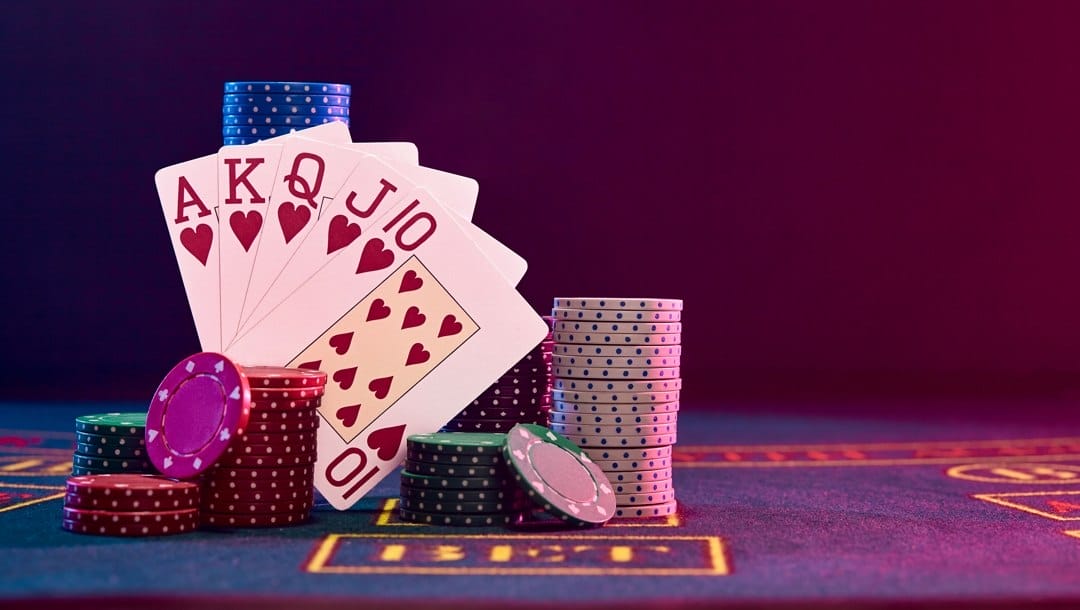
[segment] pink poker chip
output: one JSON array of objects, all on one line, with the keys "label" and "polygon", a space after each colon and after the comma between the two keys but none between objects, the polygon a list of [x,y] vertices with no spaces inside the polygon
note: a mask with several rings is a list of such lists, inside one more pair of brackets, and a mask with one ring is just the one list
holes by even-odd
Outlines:
[{"label": "pink poker chip", "polygon": [[251,395],[249,385],[239,366],[221,354],[210,352],[203,352],[188,357],[174,367],[161,382],[149,406],[146,425],[146,452],[152,463],[164,475],[180,479],[194,478],[212,466],[225,454],[230,442],[244,432],[249,416]]}]

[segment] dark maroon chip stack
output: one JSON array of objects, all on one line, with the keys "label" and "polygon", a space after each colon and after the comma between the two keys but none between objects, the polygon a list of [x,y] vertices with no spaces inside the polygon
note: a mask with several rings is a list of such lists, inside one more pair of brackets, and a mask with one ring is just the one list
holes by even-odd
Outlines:
[{"label": "dark maroon chip stack", "polygon": [[441,429],[447,432],[505,432],[518,423],[546,424],[550,407],[551,369],[553,343],[551,331],[553,320],[552,316],[543,316],[549,327],[548,336]]},{"label": "dark maroon chip stack", "polygon": [[250,417],[244,432],[233,440],[220,460],[204,474],[201,484],[201,516],[203,525],[213,527],[273,527],[303,523],[309,519],[314,500],[314,468],[319,417],[317,413],[327,376],[317,371],[263,367],[242,367],[251,387]]},{"label": "dark maroon chip stack", "polygon": [[61,527],[68,531],[84,534],[116,536],[158,536],[191,532],[197,529],[199,522],[199,488],[194,483],[176,481],[158,476],[139,474],[106,474],[100,475],[73,476],[67,479]]}]

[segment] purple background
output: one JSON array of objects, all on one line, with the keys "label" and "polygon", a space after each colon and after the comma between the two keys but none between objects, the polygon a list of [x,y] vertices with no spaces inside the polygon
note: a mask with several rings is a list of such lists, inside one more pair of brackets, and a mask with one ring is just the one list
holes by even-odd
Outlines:
[{"label": "purple background", "polygon": [[1071,385],[1078,360],[1080,293],[1076,283],[1080,58],[1076,5],[1064,2],[754,2],[319,2],[317,10],[290,3],[102,2],[20,3],[6,8],[3,23],[4,187],[2,396],[85,398],[145,397],[173,363],[198,347],[152,180],[157,168],[213,152],[219,145],[223,80],[325,80],[351,83],[354,139],[415,141],[423,164],[475,177],[482,186],[475,221],[531,261],[521,292],[540,310],[555,296],[660,296],[686,299],[685,372],[691,396],[1059,392]]}]

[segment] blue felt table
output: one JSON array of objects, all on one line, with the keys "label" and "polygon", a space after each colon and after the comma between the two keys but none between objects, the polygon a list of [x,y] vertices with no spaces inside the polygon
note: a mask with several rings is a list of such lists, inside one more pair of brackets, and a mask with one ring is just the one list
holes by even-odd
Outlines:
[{"label": "blue felt table", "polygon": [[82,607],[296,607],[424,607],[613,606],[849,607],[1045,605],[1080,608],[1080,421],[1060,417],[1071,405],[993,405],[993,413],[1009,412],[1009,417],[983,417],[977,404],[962,415],[938,416],[934,405],[881,402],[830,410],[814,405],[683,405],[674,475],[680,509],[676,517],[617,522],[592,530],[449,528],[402,524],[393,513],[398,480],[393,474],[347,513],[318,505],[312,523],[288,529],[218,531],[143,540],[75,535],[59,529],[62,488],[72,449],[72,418],[79,414],[143,408],[132,404],[0,404],[0,603],[36,607],[75,600]]}]

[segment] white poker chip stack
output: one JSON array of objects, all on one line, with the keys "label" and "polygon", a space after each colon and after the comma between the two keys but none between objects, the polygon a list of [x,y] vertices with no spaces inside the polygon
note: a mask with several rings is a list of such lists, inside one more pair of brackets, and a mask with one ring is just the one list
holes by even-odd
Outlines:
[{"label": "white poker chip stack", "polygon": [[617,495],[617,517],[655,517],[673,514],[677,507],[672,481],[671,450],[677,439],[677,415],[679,410],[682,313],[681,299],[577,298],[555,298],[553,311],[552,399],[548,427],[570,439],[604,470]]}]

